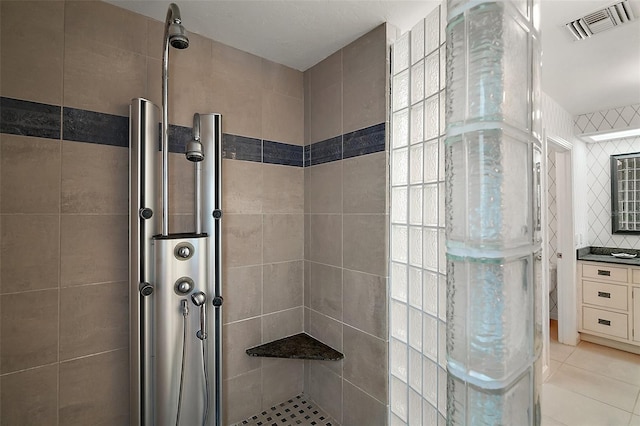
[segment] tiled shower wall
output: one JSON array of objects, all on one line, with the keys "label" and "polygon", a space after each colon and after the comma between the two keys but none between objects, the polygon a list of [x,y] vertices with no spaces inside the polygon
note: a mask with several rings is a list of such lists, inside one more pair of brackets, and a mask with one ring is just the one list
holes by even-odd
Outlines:
[{"label": "tiled shower wall", "polygon": [[[1,44],[0,225],[1,229],[0,318],[0,423],[51,425],[127,424],[129,416],[128,303],[128,140],[127,123],[129,99],[143,96],[160,105],[163,24],[105,3],[90,1],[1,1]],[[302,73],[190,33],[191,45],[186,51],[171,50],[170,117],[176,141],[183,143],[189,136],[193,112],[222,112],[225,149],[223,176],[225,303],[224,307],[225,409],[229,423],[303,391],[303,362],[254,359],[243,354],[247,347],[303,330],[303,285],[304,175],[302,158],[304,138],[304,89]],[[171,232],[193,230],[192,167],[181,154],[170,154],[171,177]]]},{"label": "tiled shower wall", "polygon": [[390,425],[436,425],[445,423],[447,384],[445,335],[446,325],[446,278],[444,201],[445,197],[444,170],[445,35],[446,17],[445,5],[441,5],[393,44],[391,168],[391,229],[390,314]]},{"label": "tiled shower wall", "polygon": [[385,425],[387,400],[387,185],[387,155],[385,143],[389,65],[388,61],[387,26],[382,25],[324,60],[304,73],[305,89],[305,223],[305,331],[344,353],[343,361],[305,361],[305,392],[336,420],[345,425]]}]

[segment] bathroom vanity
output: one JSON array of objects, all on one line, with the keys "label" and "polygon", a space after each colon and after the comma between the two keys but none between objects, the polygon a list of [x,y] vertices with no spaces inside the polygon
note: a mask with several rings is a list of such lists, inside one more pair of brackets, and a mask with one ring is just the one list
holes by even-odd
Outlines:
[{"label": "bathroom vanity", "polygon": [[578,250],[577,274],[578,284],[578,330],[581,334],[581,339],[635,353],[640,353],[640,261],[639,256],[629,259],[612,257],[611,253],[625,252],[637,254],[634,250],[619,250],[593,247]]}]

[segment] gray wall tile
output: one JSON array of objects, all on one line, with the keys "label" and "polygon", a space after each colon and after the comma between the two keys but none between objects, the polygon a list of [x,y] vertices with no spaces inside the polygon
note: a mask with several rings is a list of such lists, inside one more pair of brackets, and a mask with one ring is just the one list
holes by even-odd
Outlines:
[{"label": "gray wall tile", "polygon": [[0,296],[1,303],[1,343],[0,347],[1,361],[1,373],[6,373],[57,362],[58,358],[58,289],[4,295]]},{"label": "gray wall tile", "polygon": [[263,269],[264,282],[263,289],[263,313],[265,314],[301,306],[303,302],[303,288],[302,284],[303,276],[303,261],[288,262],[269,264],[264,264]]},{"label": "gray wall tile", "polygon": [[2,423],[9,425],[57,426],[58,400],[58,366],[54,364],[3,376],[1,386]]}]

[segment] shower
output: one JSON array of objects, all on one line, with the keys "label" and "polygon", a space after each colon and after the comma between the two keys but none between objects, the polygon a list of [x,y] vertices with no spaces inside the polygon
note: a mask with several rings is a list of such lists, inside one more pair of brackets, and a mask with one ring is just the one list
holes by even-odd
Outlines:
[{"label": "shower", "polygon": [[169,233],[169,129],[168,116],[169,56],[170,48],[185,49],[190,45],[178,6],[172,3],[168,9],[165,24],[162,67],[162,120],[158,107],[146,99],[136,98],[130,102],[130,323],[131,425],[156,426],[217,426],[222,424],[221,397],[221,333],[222,329],[221,264],[221,145],[222,135],[220,114],[193,114],[193,139],[186,143],[185,156],[194,169],[194,232]]}]

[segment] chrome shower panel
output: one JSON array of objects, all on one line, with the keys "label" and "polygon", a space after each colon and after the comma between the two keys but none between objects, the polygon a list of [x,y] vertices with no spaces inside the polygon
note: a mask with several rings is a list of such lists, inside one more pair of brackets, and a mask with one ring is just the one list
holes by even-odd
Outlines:
[{"label": "chrome shower panel", "polygon": [[[197,335],[201,327],[201,318],[200,309],[206,309],[208,314],[212,314],[211,296],[212,292],[208,275],[209,239],[206,235],[182,234],[175,234],[167,236],[156,236],[154,240],[156,265],[155,270],[156,277],[154,326],[155,330],[154,355],[155,363],[155,425],[160,426],[175,425],[177,416],[180,382],[184,382],[179,425],[203,425],[206,402],[206,386],[202,358],[202,345],[205,344],[205,354],[212,353],[212,348],[207,347],[215,338],[201,340]],[[184,377],[181,377],[183,322],[184,321],[182,303],[185,299],[189,304],[189,313],[186,317],[186,353],[184,361]],[[186,294],[178,289],[181,283],[188,280],[193,281],[193,289]],[[191,295],[204,293],[205,303],[197,305],[192,302]],[[186,246],[189,252],[188,256],[182,257],[182,250]]]}]

